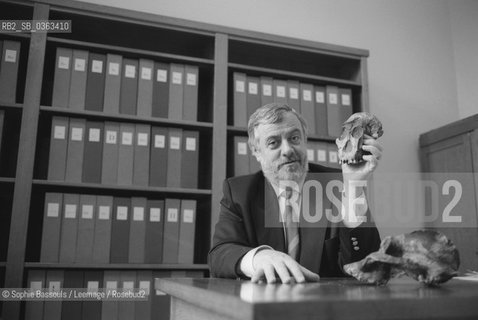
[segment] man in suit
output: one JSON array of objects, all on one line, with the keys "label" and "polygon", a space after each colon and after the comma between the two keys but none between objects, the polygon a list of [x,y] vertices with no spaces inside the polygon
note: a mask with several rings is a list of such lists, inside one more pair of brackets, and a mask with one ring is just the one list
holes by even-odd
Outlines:
[{"label": "man in suit", "polygon": [[[251,117],[248,124],[249,144],[251,151],[261,165],[262,171],[249,175],[231,178],[224,181],[220,216],[215,228],[212,247],[209,253],[209,263],[212,277],[241,278],[251,278],[252,282],[266,280],[269,284],[279,280],[283,283],[317,281],[320,276],[343,276],[342,265],[361,259],[378,248],[380,243],[378,231],[370,220],[363,183],[375,169],[380,158],[382,148],[376,140],[365,136],[363,149],[371,154],[363,156],[364,162],[356,164],[342,164],[342,171],[308,163],[306,154],[307,128],[306,122],[295,110],[284,104],[272,103],[259,108]],[[314,203],[320,203],[325,210],[341,200],[336,207],[339,215],[325,214],[317,222]],[[310,197],[304,186],[310,186],[309,181],[321,183],[322,197]],[[341,199],[326,191],[328,183],[335,183],[342,181]]]}]

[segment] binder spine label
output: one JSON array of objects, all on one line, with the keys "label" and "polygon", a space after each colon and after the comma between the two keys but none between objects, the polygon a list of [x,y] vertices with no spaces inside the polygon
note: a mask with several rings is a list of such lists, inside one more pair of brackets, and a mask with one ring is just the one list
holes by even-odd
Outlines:
[{"label": "binder spine label", "polygon": [[248,86],[248,90],[249,94],[257,95],[258,93],[258,84],[253,82],[250,82]]},{"label": "binder spine label", "polygon": [[178,85],[182,84],[182,73],[180,72],[173,72],[172,75],[172,83],[174,84],[178,84]]},{"label": "binder spine label", "polygon": [[108,144],[116,144],[117,142],[117,133],[118,132],[114,131],[107,130],[106,133],[105,142]]},{"label": "binder spine label", "polygon": [[133,65],[126,65],[125,68],[125,77],[129,78],[133,78],[133,80],[136,76],[136,67]]},{"label": "binder spine label", "polygon": [[17,59],[17,52],[16,50],[6,49],[5,52],[5,62],[16,63]]},{"label": "binder spine label", "polygon": [[188,73],[186,79],[186,84],[190,86],[196,86],[197,84],[197,79],[196,74],[190,73]]},{"label": "binder spine label", "polygon": [[76,217],[76,205],[74,204],[66,204],[65,207],[65,213],[64,217],[67,219],[75,219]]},{"label": "binder spine label", "polygon": [[186,139],[186,150],[189,151],[196,151],[196,139],[194,138],[189,137],[187,138]]},{"label": "binder spine label", "polygon": [[160,208],[151,208],[150,211],[150,221],[153,222],[160,222],[161,212]]},{"label": "binder spine label", "polygon": [[134,207],[133,212],[133,220],[136,221],[144,221],[144,208],[142,207]]},{"label": "binder spine label", "polygon": [[94,142],[100,142],[100,129],[96,128],[90,128],[89,133],[89,141]]},{"label": "binder spine label", "polygon": [[84,72],[86,69],[86,60],[84,59],[79,58],[75,58],[74,69],[76,71]]},{"label": "binder spine label", "polygon": [[63,69],[67,70],[69,69],[69,65],[70,59],[69,57],[61,56],[60,55],[58,62],[58,67],[59,69]]},{"label": "binder spine label", "polygon": [[167,70],[158,69],[157,72],[157,82],[162,82],[166,83],[167,81],[167,72],[168,74]]},{"label": "binder spine label", "polygon": [[156,148],[165,148],[165,136],[163,135],[155,135],[154,146]]},{"label": "binder spine label", "polygon": [[66,127],[64,126],[55,126],[54,131],[54,139],[64,140],[66,137]]},{"label": "binder spine label", "polygon": [[82,213],[81,217],[84,219],[93,219],[93,206],[91,205],[83,205],[82,208]]},{"label": "binder spine label", "polygon": [[241,80],[237,80],[235,84],[235,88],[236,92],[244,93],[245,91],[245,82]]},{"label": "binder spine label", "polygon": [[48,203],[47,208],[47,217],[59,217],[59,204],[57,203]]},{"label": "binder spine label", "polygon": [[99,206],[99,212],[98,216],[99,220],[109,220],[110,218],[110,207],[108,206]]},{"label": "binder spine label", "polygon": [[141,79],[147,80],[151,80],[152,78],[152,69],[150,68],[143,67],[141,71]]},{"label": "binder spine label", "polygon": [[181,143],[180,142],[180,137],[171,137],[170,140],[170,149],[176,150],[180,150]]},{"label": "binder spine label", "polygon": [[194,211],[190,209],[185,209],[183,212],[183,222],[188,223],[193,223],[194,221]]},{"label": "binder spine label", "polygon": [[148,146],[148,141],[149,141],[147,133],[138,133],[137,140],[137,145],[140,146]]},{"label": "binder spine label", "polygon": [[102,73],[103,71],[103,62],[99,60],[93,60],[92,65],[92,70],[90,70],[94,73]]},{"label": "binder spine label", "polygon": [[324,92],[318,91],[315,92],[316,98],[316,102],[319,103],[325,103],[325,97]]},{"label": "binder spine label", "polygon": [[123,221],[127,220],[128,214],[128,207],[122,206],[118,206],[117,211],[117,220],[123,220]]},{"label": "binder spine label", "polygon": [[119,76],[119,72],[120,68],[119,63],[117,63],[111,62],[109,65],[109,69],[108,71],[109,75]]},{"label": "binder spine label", "polygon": [[83,128],[77,128],[73,127],[71,133],[71,140],[74,141],[82,141],[83,137]]},{"label": "binder spine label", "polygon": [[178,212],[177,208],[169,208],[167,218],[169,222],[178,222]]}]

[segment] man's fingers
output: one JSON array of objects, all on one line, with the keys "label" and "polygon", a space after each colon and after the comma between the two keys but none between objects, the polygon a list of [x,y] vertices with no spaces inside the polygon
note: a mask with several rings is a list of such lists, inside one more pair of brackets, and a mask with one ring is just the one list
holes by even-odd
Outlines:
[{"label": "man's fingers", "polygon": [[314,273],[311,271],[302,266],[300,266],[301,271],[304,276],[306,281],[311,282],[316,282],[320,280],[320,276],[318,274]]},{"label": "man's fingers", "polygon": [[288,268],[286,266],[284,262],[281,261],[276,263],[275,262],[274,267],[276,272],[279,276],[281,280],[282,283],[286,284],[291,282],[292,280],[291,275]]},{"label": "man's fingers", "polygon": [[290,273],[297,283],[301,283],[305,282],[305,278],[301,270],[301,266],[297,263],[294,261],[288,261],[287,260],[286,265]]},{"label": "man's fingers", "polygon": [[276,278],[275,271],[274,267],[270,264],[268,264],[264,266],[264,272],[267,284],[268,283],[276,283],[277,279]]},{"label": "man's fingers", "polygon": [[261,269],[255,271],[251,279],[252,284],[253,283],[257,283],[263,279],[264,275],[264,271],[261,267]]},{"label": "man's fingers", "polygon": [[370,145],[364,145],[363,144],[362,149],[369,152],[373,155],[374,155],[377,160],[379,160],[381,157],[381,150],[374,146]]}]

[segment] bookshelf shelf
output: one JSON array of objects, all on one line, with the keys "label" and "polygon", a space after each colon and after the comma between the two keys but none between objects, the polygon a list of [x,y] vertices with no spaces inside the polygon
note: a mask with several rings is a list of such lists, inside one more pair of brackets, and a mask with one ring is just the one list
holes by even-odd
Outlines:
[{"label": "bookshelf shelf", "polygon": [[7,184],[13,184],[15,182],[15,178],[5,177],[0,177],[0,183]]},{"label": "bookshelf shelf", "polygon": [[2,108],[14,110],[21,110],[23,108],[23,104],[19,103],[14,103],[4,102],[0,101],[0,108]]},{"label": "bookshelf shelf", "polygon": [[[247,128],[240,127],[234,126],[228,126],[227,129],[229,134],[236,135],[247,135]],[[336,137],[322,136],[321,136],[313,134],[308,136],[308,139],[314,141],[318,141],[335,142]]]},{"label": "bookshelf shelf", "polygon": [[92,264],[70,263],[48,263],[26,262],[25,267],[29,269],[91,269],[114,270],[118,269],[129,270],[148,270],[152,269],[157,270],[193,270],[208,271],[208,264],[133,264]]}]

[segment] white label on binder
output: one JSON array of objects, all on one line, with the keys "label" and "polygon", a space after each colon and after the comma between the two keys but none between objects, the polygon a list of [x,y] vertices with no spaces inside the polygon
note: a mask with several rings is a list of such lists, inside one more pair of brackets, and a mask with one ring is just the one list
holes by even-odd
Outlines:
[{"label": "white label on binder", "polygon": [[197,82],[197,79],[196,74],[192,73],[187,73],[187,79],[186,77],[187,83],[187,85],[194,86],[196,86]]},{"label": "white label on binder", "polygon": [[266,96],[272,96],[272,86],[269,84],[263,84],[263,95]]},{"label": "white label on binder", "polygon": [[30,289],[37,290],[41,290],[42,288],[42,281],[31,281],[30,284]]},{"label": "white label on binder", "polygon": [[133,133],[131,132],[123,132],[122,135],[122,144],[125,145],[132,145],[133,141]]},{"label": "white label on binder", "polygon": [[254,94],[254,95],[258,94],[258,84],[254,82],[249,82],[248,85],[248,90],[249,94]]},{"label": "white label on binder", "polygon": [[286,96],[286,90],[284,86],[277,86],[276,89],[276,93],[277,97],[281,98],[285,98]]},{"label": "white label on binder", "polygon": [[196,138],[191,137],[187,137],[186,140],[186,150],[189,151],[196,151]]},{"label": "white label on binder", "polygon": [[152,69],[147,67],[142,67],[141,72],[141,78],[145,80],[151,80],[152,78]]},{"label": "white label on binder", "polygon": [[110,218],[110,206],[99,206],[99,212],[98,216],[99,220],[109,220]]},{"label": "white label on binder", "polygon": [[342,105],[345,106],[349,106],[351,105],[351,101],[350,96],[349,94],[342,94],[341,97]]},{"label": "white label on binder", "polygon": [[159,69],[157,71],[157,81],[160,82],[167,82],[167,75],[168,71],[167,70]]},{"label": "white label on binder", "polygon": [[182,72],[172,72],[172,80],[173,84],[182,84]]},{"label": "white label on binder", "polygon": [[71,140],[74,141],[82,141],[83,137],[83,128],[77,128],[73,127],[71,133]]},{"label": "white label on binder", "polygon": [[90,292],[97,292],[99,288],[99,282],[97,281],[88,281],[87,284],[87,291]]},{"label": "white label on binder", "polygon": [[150,295],[150,281],[145,280],[141,280],[140,282],[139,280],[139,289],[144,290],[145,294],[146,295]]},{"label": "white label on binder", "polygon": [[136,66],[134,65],[126,65],[125,68],[125,77],[128,78],[135,78],[136,76]]},{"label": "white label on binder", "polygon": [[299,99],[299,92],[298,88],[289,88],[289,95],[291,99]]},{"label": "white label on binder", "polygon": [[316,97],[316,102],[319,103],[325,103],[325,97],[324,92],[320,91],[316,91],[315,93]]},{"label": "white label on binder", "polygon": [[17,52],[16,50],[6,49],[5,52],[5,62],[7,62],[16,63],[17,59]]},{"label": "white label on binder", "polygon": [[106,289],[116,289],[118,288],[118,284],[117,281],[106,281]]},{"label": "white label on binder", "polygon": [[92,72],[95,73],[102,73],[103,71],[103,61],[99,60],[93,60],[92,65]]},{"label": "white label on binder", "polygon": [[93,219],[93,206],[91,205],[83,205],[82,207],[82,211],[81,216],[83,219]]},{"label": "white label on binder", "polygon": [[123,289],[132,290],[134,289],[134,281],[124,281],[123,284]]},{"label": "white label on binder", "polygon": [[154,146],[156,148],[165,148],[165,136],[163,135],[155,135]]},{"label": "white label on binder", "polygon": [[168,211],[167,217],[167,221],[172,222],[178,222],[178,209],[176,208],[169,208]]},{"label": "white label on binder", "polygon": [[149,133],[138,133],[137,138],[137,145],[140,146],[148,146],[149,139],[148,134]]},{"label": "white label on binder", "polygon": [[47,217],[59,217],[59,204],[57,203],[48,203],[47,208]]},{"label": "white label on binder", "polygon": [[65,206],[65,210],[64,217],[70,219],[75,219],[76,217],[76,211],[77,206],[74,204],[66,204]]},{"label": "white label on binder", "polygon": [[235,87],[236,92],[244,93],[245,91],[245,82],[241,80],[236,80]]},{"label": "white label on binder", "polygon": [[143,221],[144,219],[144,207],[134,207],[133,212],[133,220],[136,221]]},{"label": "white label on binder", "polygon": [[327,157],[326,152],[325,150],[318,150],[317,153],[318,157],[318,161],[321,162],[325,162],[327,161]]},{"label": "white label on binder", "polygon": [[127,220],[128,214],[128,207],[122,206],[118,206],[117,209],[117,220]]},{"label": "white label on binder", "polygon": [[109,130],[107,130],[106,133],[105,140],[107,144],[116,144],[117,142],[117,131]]},{"label": "white label on binder", "polygon": [[303,100],[306,101],[312,101],[312,92],[309,90],[303,90]]},{"label": "white label on binder", "polygon": [[61,69],[69,69],[69,63],[70,59],[69,57],[61,56],[60,55],[58,62],[58,68]]},{"label": "white label on binder", "polygon": [[176,150],[180,150],[181,146],[180,139],[181,141],[180,137],[176,137],[172,136],[171,138],[170,136],[170,149]]},{"label": "white label on binder", "polygon": [[61,288],[61,282],[59,281],[49,281],[48,292],[59,292]]},{"label": "white label on binder", "polygon": [[76,71],[84,72],[86,69],[86,60],[82,58],[75,58],[74,69]]},{"label": "white label on binder", "polygon": [[239,142],[237,146],[237,151],[239,155],[247,155],[247,143],[243,142]]},{"label": "white label on binder", "polygon": [[329,93],[329,103],[332,104],[337,104],[338,102],[338,97],[336,93]]},{"label": "white label on binder", "polygon": [[89,141],[94,142],[99,142],[100,140],[100,129],[96,128],[90,128],[89,133]]},{"label": "white label on binder", "polygon": [[338,155],[336,151],[329,151],[329,161],[332,163],[337,163],[338,161]]},{"label": "white label on binder", "polygon": [[185,209],[183,212],[183,222],[188,223],[193,223],[194,221],[194,211],[190,209]]},{"label": "white label on binder", "polygon": [[109,64],[109,68],[108,72],[111,76],[112,75],[118,76],[120,72],[119,73],[120,69],[119,63],[111,62]]},{"label": "white label on binder", "polygon": [[160,208],[150,208],[150,221],[153,222],[160,222],[161,212]]},{"label": "white label on binder", "polygon": [[307,149],[307,155],[308,161],[314,161],[314,150],[310,149]]},{"label": "white label on binder", "polygon": [[64,126],[55,126],[54,129],[54,139],[59,139],[64,140],[66,135],[66,127]]}]

